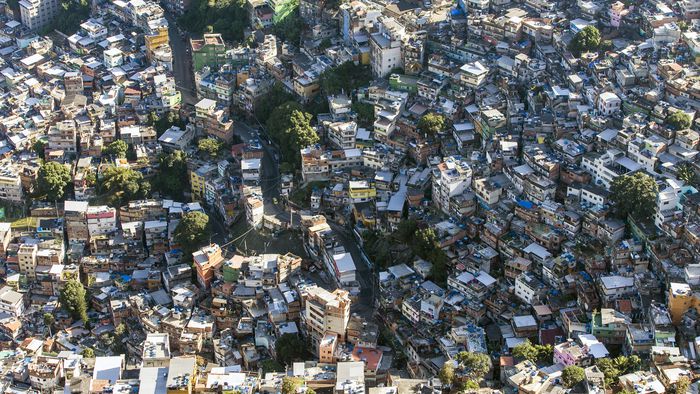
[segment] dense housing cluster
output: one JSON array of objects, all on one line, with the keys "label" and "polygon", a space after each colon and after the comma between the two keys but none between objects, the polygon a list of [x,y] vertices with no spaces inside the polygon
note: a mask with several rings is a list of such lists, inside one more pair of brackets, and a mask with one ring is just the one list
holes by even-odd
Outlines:
[{"label": "dense housing cluster", "polygon": [[90,1],[22,0],[0,3],[0,315],[0,390],[9,393],[280,393],[389,394],[420,393],[694,393],[700,390],[700,169],[700,87],[700,0],[362,0],[340,1],[298,0],[96,0]]}]

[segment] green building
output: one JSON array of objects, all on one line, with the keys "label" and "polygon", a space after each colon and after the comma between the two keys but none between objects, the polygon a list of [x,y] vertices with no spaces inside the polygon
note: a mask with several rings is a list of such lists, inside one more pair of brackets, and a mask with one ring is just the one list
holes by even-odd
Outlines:
[{"label": "green building", "polygon": [[226,47],[223,39],[220,34],[204,34],[202,39],[191,39],[192,58],[194,71],[199,71],[205,66],[218,67],[226,63]]}]

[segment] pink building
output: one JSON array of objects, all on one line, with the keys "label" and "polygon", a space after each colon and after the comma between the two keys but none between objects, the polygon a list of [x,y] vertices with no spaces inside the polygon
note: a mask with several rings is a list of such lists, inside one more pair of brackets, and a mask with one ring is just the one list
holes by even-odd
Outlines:
[{"label": "pink building", "polygon": [[613,27],[619,27],[621,20],[629,11],[625,10],[625,6],[622,2],[618,1],[612,4],[611,4],[609,12],[610,22]]},{"label": "pink building", "polygon": [[572,340],[556,345],[553,351],[553,360],[555,363],[559,363],[565,366],[577,365],[578,366],[586,366],[590,364],[591,360],[586,351],[578,344]]}]

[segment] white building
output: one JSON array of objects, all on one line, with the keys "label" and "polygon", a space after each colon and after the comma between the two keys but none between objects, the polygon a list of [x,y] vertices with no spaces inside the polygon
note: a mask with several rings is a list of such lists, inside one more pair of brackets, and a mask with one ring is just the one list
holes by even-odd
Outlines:
[{"label": "white building", "polygon": [[331,143],[332,143],[337,147],[341,149],[350,149],[355,148],[355,142],[357,130],[358,127],[356,122],[352,121],[348,122],[335,122],[328,125],[328,137]]},{"label": "white building", "polygon": [[615,93],[609,92],[604,92],[599,95],[598,100],[597,107],[600,114],[607,116],[612,114],[620,110],[621,104],[621,100]]},{"label": "white building", "polygon": [[25,308],[23,294],[12,290],[9,286],[5,286],[0,289],[0,313],[5,313],[15,317],[21,316],[24,312]]},{"label": "white building", "polygon": [[659,191],[656,201],[656,211],[654,217],[655,225],[660,228],[666,222],[671,220],[677,215],[682,215],[682,208],[680,204],[682,196],[687,193],[692,192],[695,190],[692,186],[683,185],[682,182],[671,179],[665,179],[666,187]]},{"label": "white building", "polygon": [[524,272],[518,276],[515,281],[515,295],[526,304],[533,305],[534,302],[539,301],[539,296],[543,294],[545,286],[542,282],[529,272]]},{"label": "white building", "polygon": [[187,145],[191,142],[194,136],[194,127],[189,125],[183,130],[176,126],[172,126],[161,135],[158,139],[158,141],[165,150],[184,150]]},{"label": "white building", "polygon": [[41,29],[50,23],[58,12],[59,0],[21,0],[19,3],[22,23],[30,29],[35,30]]},{"label": "white building", "polygon": [[264,204],[262,199],[256,196],[249,196],[246,201],[246,219],[248,224],[252,227],[258,229],[262,227],[263,222],[264,208]]},{"label": "white building", "polygon": [[259,181],[260,177],[261,159],[259,158],[241,159],[241,168],[243,180],[247,182],[255,182]]},{"label": "white building", "polygon": [[600,292],[604,301],[613,301],[619,298],[636,293],[637,291],[634,279],[633,277],[626,277],[615,275],[607,276],[600,277],[598,281]]},{"label": "white building", "polygon": [[15,170],[8,167],[2,167],[0,170],[0,200],[7,200],[17,202],[23,201],[23,191],[20,177]]},{"label": "white building", "polygon": [[379,31],[370,36],[370,58],[373,75],[376,77],[384,77],[388,75],[392,69],[403,67],[402,47],[401,42],[406,29],[391,18],[380,17],[377,24]]},{"label": "white building", "polygon": [[592,175],[594,184],[601,186],[609,189],[613,180],[619,176],[639,170],[641,166],[632,160],[626,157],[623,152],[616,149],[611,149],[603,154],[589,153],[584,155],[581,162],[581,167]]},{"label": "white building", "polygon": [[483,65],[478,61],[475,62],[467,63],[463,65],[460,69],[460,79],[462,83],[468,87],[477,88],[484,84],[489,73],[489,69]]},{"label": "white building", "polygon": [[101,206],[89,206],[86,213],[87,223],[89,235],[92,237],[98,235],[102,235],[111,233],[117,230],[116,219],[116,209],[105,205]]},{"label": "white building", "polygon": [[168,367],[170,360],[170,352],[169,335],[166,333],[149,333],[143,345],[142,363],[142,367]]},{"label": "white building", "polygon": [[432,196],[436,206],[444,212],[449,214],[449,198],[461,194],[471,185],[472,179],[472,170],[468,163],[460,158],[462,157],[451,156],[445,158],[433,171]]}]

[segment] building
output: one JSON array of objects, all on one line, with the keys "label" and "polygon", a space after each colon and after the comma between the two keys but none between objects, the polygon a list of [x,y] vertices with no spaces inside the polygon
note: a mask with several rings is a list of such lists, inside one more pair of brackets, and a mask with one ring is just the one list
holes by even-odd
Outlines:
[{"label": "building", "polygon": [[394,68],[403,68],[402,43],[402,38],[405,31],[403,27],[396,22],[393,18],[380,17],[379,31],[370,35],[370,56],[372,72],[374,76],[379,78],[386,77]]},{"label": "building", "polygon": [[19,202],[23,201],[24,195],[20,175],[13,169],[9,167],[2,167],[0,170],[0,199],[15,202]]},{"label": "building", "polygon": [[152,367],[161,368],[166,368],[169,366],[171,354],[170,351],[169,335],[166,333],[149,333],[146,338],[146,340],[143,345],[142,362],[142,368]]},{"label": "building", "polygon": [[192,51],[192,62],[194,70],[197,71],[201,70],[205,66],[214,67],[218,67],[226,63],[226,47],[223,39],[220,34],[204,34],[203,39],[192,39],[190,40]]},{"label": "building", "polygon": [[8,286],[3,286],[0,290],[0,313],[6,313],[12,316],[17,317],[21,316],[25,312],[24,295],[20,293],[13,290]]},{"label": "building", "polygon": [[221,248],[216,244],[211,244],[197,251],[192,254],[197,276],[197,282],[201,288],[205,289],[209,288],[214,279],[215,272],[222,266],[224,260]]},{"label": "building", "polygon": [[196,357],[191,357],[182,356],[171,358],[166,381],[167,394],[191,394],[193,391],[196,378],[197,369],[196,366]]},{"label": "building", "polygon": [[59,2],[52,0],[21,0],[19,3],[21,20],[24,25],[31,30],[39,30],[47,25],[51,22],[58,12]]},{"label": "building", "polygon": [[251,196],[246,199],[245,210],[246,208],[246,219],[248,224],[252,227],[257,229],[261,228],[263,224],[264,208],[264,202],[260,197],[256,196]]},{"label": "building", "polygon": [[438,165],[433,171],[433,181],[432,185],[433,197],[433,201],[439,209],[448,214],[449,214],[450,198],[461,194],[470,187],[472,180],[472,170],[468,163],[458,156],[451,156],[443,159],[443,162]]},{"label": "building", "polygon": [[35,272],[37,264],[37,254],[38,246],[35,244],[22,244],[19,248],[17,254],[19,266],[20,273],[24,274],[30,278],[35,278]]},{"label": "building", "polygon": [[335,335],[340,338],[341,342],[345,340],[346,332],[350,316],[350,308],[351,304],[349,294],[346,290],[338,289],[330,292],[320,287],[312,287],[304,290],[306,291],[301,295],[305,306],[302,316],[302,323],[305,328],[314,348],[317,352],[322,339],[328,334]]},{"label": "building", "polygon": [[217,106],[217,102],[206,98],[199,101],[195,106],[195,126],[197,131],[219,139],[227,143],[231,143],[233,136],[233,122],[229,117],[229,113],[228,108]]},{"label": "building", "polygon": [[350,149],[355,148],[355,142],[357,130],[357,123],[353,121],[348,122],[335,122],[328,125],[328,138],[334,146],[340,149]]},{"label": "building", "polygon": [[486,81],[489,71],[490,70],[478,61],[470,63],[464,64],[460,69],[460,81],[466,86],[472,88],[477,88],[483,85]]}]

